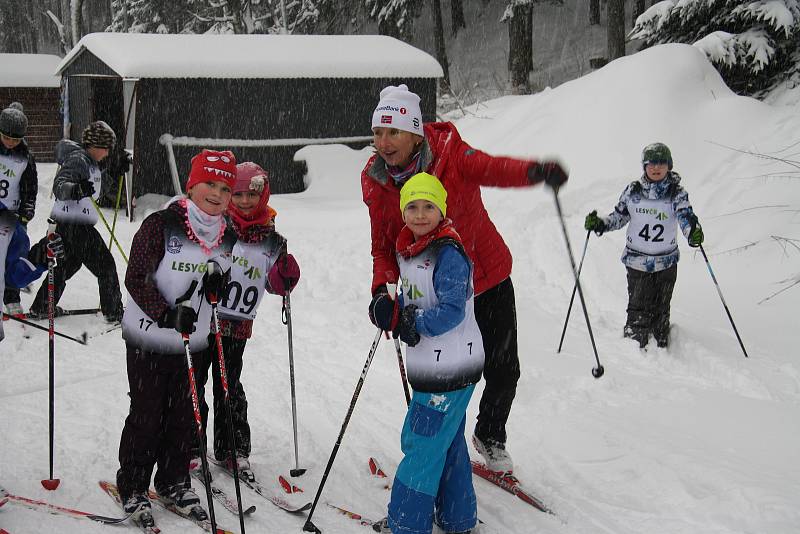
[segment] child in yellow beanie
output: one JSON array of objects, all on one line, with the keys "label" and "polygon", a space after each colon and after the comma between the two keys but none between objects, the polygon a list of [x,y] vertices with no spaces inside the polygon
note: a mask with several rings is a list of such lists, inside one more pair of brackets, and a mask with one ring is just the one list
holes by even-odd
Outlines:
[{"label": "child in yellow beanie", "polygon": [[474,317],[472,267],[458,235],[447,215],[447,193],[438,178],[426,173],[419,173],[410,178],[401,189],[400,206],[405,224],[398,237],[396,247],[402,287],[396,311],[388,296],[371,307],[370,316],[379,328],[390,330],[408,346],[406,352],[408,379],[414,391],[402,431],[401,446],[404,456],[396,473],[386,519],[382,521],[383,531],[408,534],[431,534],[434,520],[445,533],[467,533],[476,525],[477,515],[470,460],[464,435],[467,406],[483,370],[484,352],[481,335]]}]

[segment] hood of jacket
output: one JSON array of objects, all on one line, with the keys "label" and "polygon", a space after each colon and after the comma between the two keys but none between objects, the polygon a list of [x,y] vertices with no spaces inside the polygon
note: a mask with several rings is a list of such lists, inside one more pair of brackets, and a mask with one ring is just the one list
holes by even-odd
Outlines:
[{"label": "hood of jacket", "polygon": [[680,175],[674,171],[669,171],[663,180],[656,182],[649,180],[645,173],[641,176],[638,183],[641,187],[642,195],[646,198],[654,200],[668,196],[673,196],[679,186],[681,179]]},{"label": "hood of jacket", "polygon": [[88,156],[80,145],[74,141],[67,139],[62,139],[56,144],[55,154],[56,164],[63,165],[66,160],[74,155],[78,155],[75,153],[83,153],[87,159]]}]

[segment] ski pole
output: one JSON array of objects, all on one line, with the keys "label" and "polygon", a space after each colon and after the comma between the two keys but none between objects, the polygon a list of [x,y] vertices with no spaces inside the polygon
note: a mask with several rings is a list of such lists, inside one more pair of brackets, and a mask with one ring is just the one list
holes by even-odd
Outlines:
[{"label": "ski pole", "polygon": [[352,398],[345,418],[322,477],[307,519],[303,527],[303,531],[321,534],[321,531],[315,526],[311,520],[320,498],[324,486],[331,469],[353,411],[370,366],[381,338],[382,332],[379,330],[376,334]]},{"label": "ski pole", "polygon": [[[211,486],[211,481],[207,457],[206,442],[200,411],[192,357],[189,345],[189,334],[181,333],[185,350],[188,372],[190,391],[193,407],[194,416],[197,428],[197,436],[199,444],[204,484],[206,491],[207,501],[209,508],[209,514],[212,527],[212,532],[218,532],[217,528],[212,496],[210,488]],[[189,301],[178,304],[181,305],[189,305]],[[196,287],[196,283],[191,286],[191,292]]]},{"label": "ski pole", "polygon": [[[54,470],[54,364],[55,360],[54,351],[54,342],[55,332],[54,323],[55,299],[54,295],[55,291],[54,284],[54,270],[57,264],[56,257],[48,245],[46,250],[48,265],[48,319],[49,325],[48,329],[49,359],[49,472],[49,478],[41,481],[42,486],[48,490],[54,490],[60,485],[60,480],[54,478],[53,474]],[[48,219],[48,234],[47,232],[48,243],[54,239],[54,234],[56,230],[56,222],[52,219]]]},{"label": "ski pole", "polygon": [[[410,406],[411,398],[403,357],[399,339],[394,338],[394,343],[398,361],[399,370],[404,391],[405,398],[407,406]],[[390,289],[389,294],[396,301],[399,296],[400,284],[387,284],[387,289]],[[390,286],[394,285],[394,291]],[[388,340],[388,331],[386,334]]]},{"label": "ski pole", "polygon": [[704,259],[711,277],[714,283],[724,308],[745,357],[749,357],[743,344],[743,343],[733,319],[720,288],[707,256],[701,243],[699,247]]},{"label": "ski pole", "polygon": [[604,373],[604,368],[600,362],[587,310],[583,293],[571,248],[567,231],[558,195],[558,188],[553,188],[556,209],[563,233],[572,270],[575,278],[575,282],[581,303],[597,365],[592,370],[592,375],[596,378],[602,377]]},{"label": "ski pole", "polygon": [[96,202],[92,197],[89,197],[100,218],[109,232],[111,236],[111,240],[116,244],[126,264],[128,263],[128,258],[124,251],[122,247],[115,236],[102,212]]},{"label": "ski pole", "polygon": [[395,337],[394,342],[395,348],[397,355],[398,362],[401,379],[403,385],[405,398],[407,406],[409,406],[411,401],[411,397],[406,374],[403,358],[402,352],[399,340]]},{"label": "ski pole", "polygon": [[[220,380],[224,393],[224,400],[227,422],[231,464],[233,468],[234,479],[241,533],[245,534],[243,507],[240,487],[238,462],[237,457],[237,449],[235,437],[228,385],[223,345],[217,306],[218,303],[216,294],[211,294],[210,298],[218,357],[218,363]],[[213,262],[208,262],[209,274],[211,273],[217,264]]]},{"label": "ski pole", "polygon": [[591,231],[587,231],[586,238],[578,269],[576,282],[573,288],[561,336],[557,352],[560,353],[562,348],[565,335],[569,319],[577,288],[577,279],[579,279],[587,249]]},{"label": "ski pole", "polygon": [[[305,468],[299,468],[298,439],[298,431],[295,382],[293,351],[293,335],[291,314],[290,291],[291,293],[289,280],[285,282],[282,310],[282,321],[287,327],[290,382],[290,387],[292,410],[295,468],[290,470],[290,475],[294,477],[300,476],[306,472]],[[284,244],[283,253],[284,262],[286,262],[286,248]]]},{"label": "ski pole", "polygon": [[121,196],[124,180],[124,174],[121,174],[119,178],[115,206],[114,215],[111,228],[111,235],[109,243],[108,248],[111,249],[114,238],[115,229],[118,216],[118,213],[121,200]]},{"label": "ski pole", "polygon": [[[3,318],[13,320],[30,327],[47,332],[49,332],[49,329],[33,322],[3,313]],[[55,335],[75,342],[84,345],[88,345],[88,336],[87,332],[83,332],[79,339],[60,332],[54,329],[53,334]]]}]

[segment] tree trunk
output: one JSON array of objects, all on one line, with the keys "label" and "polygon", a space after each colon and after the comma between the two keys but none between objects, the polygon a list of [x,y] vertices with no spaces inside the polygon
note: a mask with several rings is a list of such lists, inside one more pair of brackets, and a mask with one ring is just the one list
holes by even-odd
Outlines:
[{"label": "tree trunk", "polygon": [[532,5],[518,5],[513,8],[512,16],[507,20],[509,35],[509,56],[508,65],[512,90],[516,94],[530,94],[529,74],[532,69],[532,34],[531,30],[532,20]]},{"label": "tree trunk", "polygon": [[632,26],[635,26],[637,17],[643,14],[646,9],[646,0],[634,0],[633,10],[632,15]]},{"label": "tree trunk", "polygon": [[26,38],[28,41],[26,48],[26,52],[35,54],[39,52],[38,45],[38,39],[40,31],[39,20],[39,14],[36,5],[32,2],[25,4],[26,10],[24,17],[24,27],[28,29]]},{"label": "tree trunk", "polygon": [[441,0],[433,0],[432,9],[433,9],[435,28],[435,39],[436,57],[442,68],[444,73],[443,78],[440,83],[440,89],[444,92],[450,92],[450,86],[449,69],[446,48],[444,38],[444,32],[441,9]]},{"label": "tree trunk", "polygon": [[73,44],[77,44],[82,36],[82,28],[81,13],[83,0],[71,0],[70,5],[70,25]]},{"label": "tree trunk", "polygon": [[589,21],[590,25],[600,25],[600,0],[589,0]]},{"label": "tree trunk", "polygon": [[9,2],[0,6],[0,17],[3,20],[4,26],[2,33],[2,41],[0,41],[4,51],[10,53],[24,53],[22,39],[22,33],[18,29],[23,27],[21,21],[22,17],[20,7]]},{"label": "tree trunk", "polygon": [[529,73],[533,72],[534,67],[533,62],[532,34],[533,32],[533,7],[529,6],[525,13],[525,30],[524,30],[528,43],[525,48],[525,65]]},{"label": "tree trunk", "polygon": [[608,57],[609,61],[625,56],[625,17],[624,8],[625,0],[608,0],[607,7],[607,37]]},{"label": "tree trunk", "polygon": [[451,15],[452,35],[455,36],[460,28],[466,28],[465,17],[464,18],[463,5],[462,0],[450,0],[451,11]]}]

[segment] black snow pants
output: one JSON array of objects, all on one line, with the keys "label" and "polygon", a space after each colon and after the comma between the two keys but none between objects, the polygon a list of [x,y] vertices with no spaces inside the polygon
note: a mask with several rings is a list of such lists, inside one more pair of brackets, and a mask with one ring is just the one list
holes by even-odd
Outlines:
[{"label": "black snow pants", "polygon": [[474,302],[475,318],[482,335],[485,354],[485,363],[483,373],[486,383],[479,407],[475,435],[483,441],[489,439],[505,443],[507,438],[506,433],[506,425],[515,396],[517,383],[520,376],[520,367],[518,354],[515,298],[512,280],[508,278],[496,286],[475,297]]},{"label": "black snow pants", "polygon": [[5,304],[20,303],[21,299],[20,298],[20,289],[13,287],[6,286],[4,291],[3,302]]},{"label": "black snow pants", "polygon": [[[83,264],[98,280],[101,312],[105,315],[120,319],[122,314],[122,302],[120,288],[114,258],[94,226],[86,224],[59,223],[55,229],[63,239],[65,257],[58,264],[54,271],[54,305],[58,303],[66,287],[66,281],[76,274]],[[33,313],[46,314],[48,296],[46,276],[31,306]]]},{"label": "black snow pants", "polygon": [[[209,366],[212,370],[213,380],[213,454],[216,459],[222,461],[229,457],[230,451],[227,414],[224,402],[224,391],[221,383],[216,340],[212,334],[210,347],[199,354],[195,362],[195,373],[201,405],[201,414],[207,434],[209,406],[205,400],[204,387],[207,382]],[[243,354],[247,340],[224,336],[222,340],[234,433],[237,456],[249,457],[251,449],[251,434],[247,416],[248,405],[244,389],[240,380],[243,364]],[[199,455],[199,449],[195,448],[193,455]]]},{"label": "black snow pants", "polygon": [[185,354],[164,354],[145,351],[126,343],[130,407],[120,439],[119,452],[120,467],[117,473],[117,484],[123,501],[135,493],[146,492],[149,487],[153,468],[157,465],[154,486],[159,493],[167,493],[173,486],[190,484],[189,471],[190,452],[197,439]]},{"label": "black snow pants", "polygon": [[640,342],[646,342],[651,333],[660,344],[666,343],[669,335],[670,321],[670,305],[673,291],[677,276],[677,264],[667,269],[655,272],[646,272],[627,268],[628,295],[627,320],[624,334]]}]

